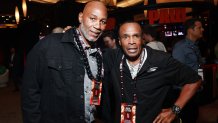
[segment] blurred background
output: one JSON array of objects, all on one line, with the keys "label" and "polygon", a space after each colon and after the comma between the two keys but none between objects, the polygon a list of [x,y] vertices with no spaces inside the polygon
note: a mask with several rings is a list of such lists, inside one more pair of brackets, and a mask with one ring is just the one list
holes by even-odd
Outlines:
[{"label": "blurred background", "polygon": [[[156,28],[159,34],[158,39],[165,45],[167,52],[171,53],[173,45],[180,39],[184,38],[184,29],[183,22],[189,18],[199,18],[202,20],[204,29],[204,36],[199,42],[199,46],[204,62],[205,87],[201,95],[201,118],[199,123],[218,123],[218,103],[217,99],[218,95],[217,73],[218,53],[218,32],[217,34],[218,26],[218,0],[99,0],[106,4],[109,13],[109,17],[106,30],[110,30],[117,32],[119,24],[126,20],[134,20],[140,23],[141,25],[150,24]],[[10,81],[3,71],[9,67],[9,61],[11,52],[11,48],[15,48],[16,52],[19,56],[19,69],[21,76],[25,62],[26,56],[31,49],[38,41],[40,39],[52,32],[55,27],[78,26],[78,14],[83,8],[85,3],[92,0],[0,0],[0,123],[21,123],[20,103],[19,92],[11,92],[13,84],[10,84]],[[104,47],[102,42],[98,42],[100,47]],[[4,84],[6,80],[8,83]]]}]

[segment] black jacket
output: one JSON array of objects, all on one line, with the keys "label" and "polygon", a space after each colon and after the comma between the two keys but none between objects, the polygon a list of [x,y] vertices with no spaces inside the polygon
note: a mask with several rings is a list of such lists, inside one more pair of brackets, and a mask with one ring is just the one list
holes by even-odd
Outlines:
[{"label": "black jacket", "polygon": [[[154,50],[146,46],[147,54],[147,58],[144,63],[138,74],[136,84],[137,91],[136,92],[138,101],[136,111],[136,123],[152,123],[155,118],[162,108],[167,93],[172,86],[177,85],[181,86],[187,83],[191,83],[201,79],[199,75],[194,71],[190,68],[180,63],[176,60],[171,57],[171,55],[163,52]],[[105,93],[103,100],[103,115],[107,122],[116,123],[120,123],[121,101],[122,103],[121,95],[120,72],[119,67],[123,53],[121,49],[116,50],[106,51],[104,55],[105,75],[104,87]],[[133,101],[134,80],[132,78],[127,64],[124,58],[123,76],[124,88],[124,98],[123,102],[128,103],[132,103]],[[110,112],[111,116],[109,114]]]},{"label": "black jacket", "polygon": [[84,78],[85,72],[82,58],[74,42],[72,30],[70,30],[63,34],[52,34],[39,41],[34,47],[28,55],[27,60],[26,66],[23,78],[22,93],[22,103],[23,119],[24,123],[80,123],[84,122]]}]

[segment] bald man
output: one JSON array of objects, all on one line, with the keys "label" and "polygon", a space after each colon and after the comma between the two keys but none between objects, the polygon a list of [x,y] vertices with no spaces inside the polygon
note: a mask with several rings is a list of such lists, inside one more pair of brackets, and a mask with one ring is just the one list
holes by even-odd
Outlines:
[{"label": "bald man", "polygon": [[100,51],[95,47],[95,43],[104,30],[105,30],[107,18],[107,9],[103,3],[98,1],[91,1],[86,4],[82,12],[79,13],[78,19],[80,23],[79,28],[72,28],[63,33],[51,34],[44,38],[36,44],[29,54],[27,58],[26,66],[23,78],[22,93],[22,101],[23,123],[89,123],[95,122],[96,118],[96,108],[100,103],[102,80],[103,75],[102,74],[103,69],[102,66],[102,59]]}]

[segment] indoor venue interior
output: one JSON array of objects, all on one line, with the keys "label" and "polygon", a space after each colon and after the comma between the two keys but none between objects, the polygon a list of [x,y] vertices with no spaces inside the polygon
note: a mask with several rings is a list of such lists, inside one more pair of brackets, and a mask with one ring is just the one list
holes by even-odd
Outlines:
[{"label": "indoor venue interior", "polygon": [[[197,123],[218,123],[218,34],[216,30],[218,29],[218,0],[98,0],[104,2],[107,7],[108,13],[108,17],[106,29],[114,32],[118,39],[118,28],[121,23],[128,20],[132,20],[137,21],[141,26],[149,24],[153,26],[158,31],[158,40],[162,42],[166,48],[167,53],[171,54],[174,46],[178,41],[184,38],[185,32],[184,22],[188,19],[193,18],[201,18],[204,30],[202,39],[200,39],[198,44],[203,61],[202,65],[204,77],[203,88],[199,95],[199,115]],[[9,63],[11,48],[16,48],[16,53],[20,55],[19,62],[19,72],[21,79],[21,85],[22,83],[22,74],[25,66],[27,54],[39,40],[50,34],[54,28],[59,27],[64,28],[68,26],[76,27],[79,25],[78,18],[78,14],[82,11],[85,4],[92,0],[0,0],[0,123],[22,123],[20,91],[14,91],[14,85],[10,78]],[[101,36],[96,44],[101,48],[104,49],[104,45]],[[96,121],[100,123],[102,121]]]}]

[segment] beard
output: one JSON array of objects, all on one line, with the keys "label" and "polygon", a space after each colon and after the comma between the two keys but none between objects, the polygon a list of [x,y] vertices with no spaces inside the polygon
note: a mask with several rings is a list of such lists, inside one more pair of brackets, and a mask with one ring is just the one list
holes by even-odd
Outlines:
[{"label": "beard", "polygon": [[88,42],[96,42],[99,38],[101,36],[102,32],[94,39],[90,37],[88,33],[89,31],[89,30],[85,28],[83,23],[81,23],[80,27],[79,27],[81,32],[83,36],[87,41]]}]

